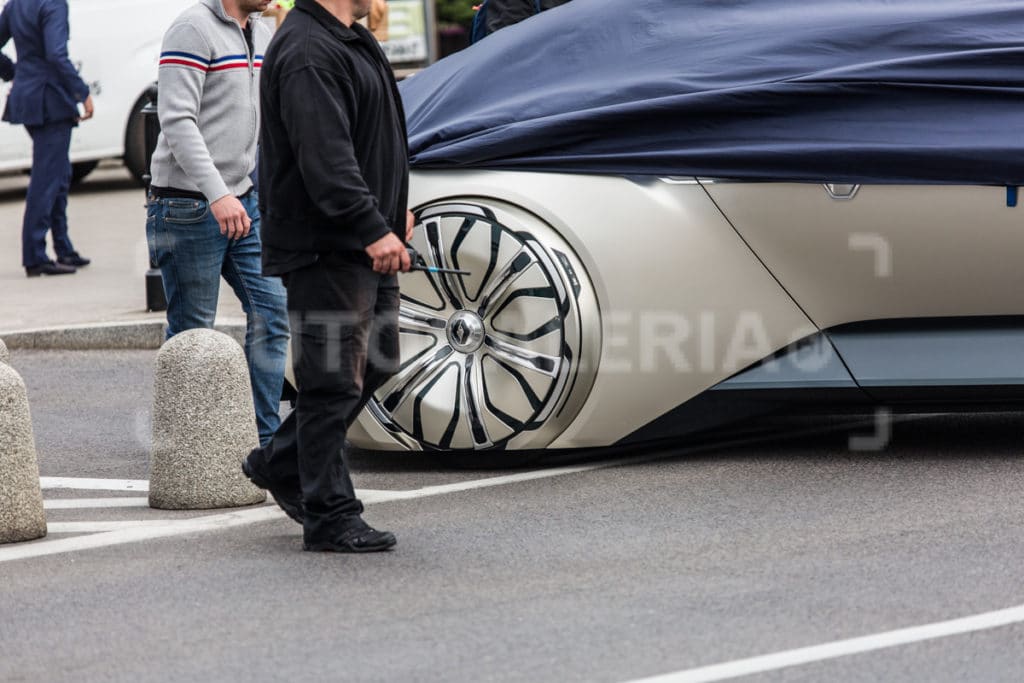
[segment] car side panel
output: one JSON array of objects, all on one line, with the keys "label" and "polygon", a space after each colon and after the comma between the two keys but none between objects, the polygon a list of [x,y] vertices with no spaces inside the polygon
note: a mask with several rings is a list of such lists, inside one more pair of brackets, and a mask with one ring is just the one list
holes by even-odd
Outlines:
[{"label": "car side panel", "polygon": [[859,321],[929,317],[1015,315],[1021,313],[1020,291],[1024,288],[1024,272],[1019,262],[1024,246],[1024,207],[1008,208],[1005,188],[980,186],[870,185],[859,187],[852,199],[833,199],[821,184],[715,182],[705,182],[706,190],[741,235],[813,321],[822,329]]}]

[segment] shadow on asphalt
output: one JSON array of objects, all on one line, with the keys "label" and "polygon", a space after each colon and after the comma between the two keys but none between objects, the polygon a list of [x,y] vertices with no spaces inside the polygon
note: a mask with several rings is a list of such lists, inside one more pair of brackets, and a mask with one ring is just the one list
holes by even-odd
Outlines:
[{"label": "shadow on asphalt", "polygon": [[748,420],[719,429],[667,442],[659,442],[637,446],[525,453],[418,453],[353,450],[350,455],[352,466],[362,472],[406,472],[423,468],[454,469],[467,473],[476,471],[485,476],[498,476],[526,470],[593,464],[612,460],[675,461],[697,458],[703,459],[737,460],[758,456],[783,457],[787,459],[833,459],[840,456],[852,459],[956,460],[1014,457],[1020,454],[1024,441],[1024,415],[1019,412],[964,414],[921,414],[898,416],[882,422],[870,415],[808,416],[779,415]]}]

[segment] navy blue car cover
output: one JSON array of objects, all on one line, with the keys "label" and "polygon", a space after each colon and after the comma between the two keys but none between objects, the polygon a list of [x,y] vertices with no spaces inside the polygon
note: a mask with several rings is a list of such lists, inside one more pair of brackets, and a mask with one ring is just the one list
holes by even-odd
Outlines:
[{"label": "navy blue car cover", "polygon": [[417,168],[488,168],[621,174],[659,174],[767,180],[893,183],[1024,184],[1024,4],[1019,1],[918,0],[577,0],[495,33],[468,49],[448,57],[400,84],[409,126],[411,163]]}]

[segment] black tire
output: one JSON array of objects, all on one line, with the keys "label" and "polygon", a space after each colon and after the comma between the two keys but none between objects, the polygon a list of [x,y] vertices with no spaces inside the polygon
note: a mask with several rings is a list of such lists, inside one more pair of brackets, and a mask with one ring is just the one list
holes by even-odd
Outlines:
[{"label": "black tire", "polygon": [[124,153],[123,159],[126,167],[140,185],[144,185],[143,176],[147,173],[146,162],[145,132],[144,117],[141,112],[147,101],[145,96],[141,96],[133,106],[126,127]]},{"label": "black tire", "polygon": [[72,171],[71,184],[75,185],[79,183],[90,173],[96,168],[99,162],[95,160],[91,161],[72,163]]}]

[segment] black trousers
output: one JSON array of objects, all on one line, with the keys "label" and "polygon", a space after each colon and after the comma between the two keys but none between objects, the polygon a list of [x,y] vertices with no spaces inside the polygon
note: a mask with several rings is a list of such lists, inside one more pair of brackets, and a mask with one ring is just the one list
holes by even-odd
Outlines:
[{"label": "black trousers", "polygon": [[293,365],[298,393],[295,409],[282,423],[269,444],[261,450],[265,471],[281,486],[301,489],[305,519],[304,530],[307,541],[330,537],[350,524],[364,509],[356,497],[344,451],[347,430],[372,395],[399,368],[398,315],[400,302],[397,275],[386,276],[373,272],[362,254],[322,255],[316,263],[284,275],[292,338]]}]

